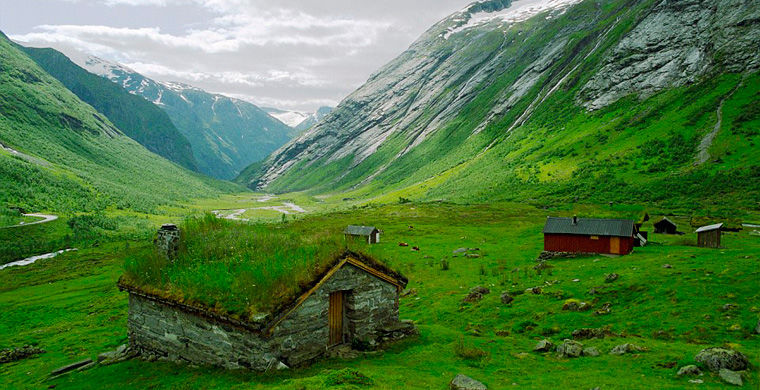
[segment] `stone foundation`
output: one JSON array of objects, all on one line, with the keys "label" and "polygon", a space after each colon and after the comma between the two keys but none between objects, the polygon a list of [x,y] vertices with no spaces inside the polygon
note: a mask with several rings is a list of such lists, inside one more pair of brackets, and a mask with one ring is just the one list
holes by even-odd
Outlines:
[{"label": "stone foundation", "polygon": [[267,334],[263,325],[236,323],[220,317],[215,317],[135,292],[130,293],[128,323],[130,346],[141,354],[176,361],[184,361],[200,365],[213,365],[232,369],[245,368],[262,371],[286,365],[290,367],[304,365],[326,353],[328,344],[328,313],[330,292],[344,291],[346,295],[344,326],[344,342],[360,341],[364,345],[375,346],[382,342],[406,336],[415,332],[413,325],[407,322],[400,322],[398,315],[398,290],[396,286],[380,279],[350,264],[346,264]]}]

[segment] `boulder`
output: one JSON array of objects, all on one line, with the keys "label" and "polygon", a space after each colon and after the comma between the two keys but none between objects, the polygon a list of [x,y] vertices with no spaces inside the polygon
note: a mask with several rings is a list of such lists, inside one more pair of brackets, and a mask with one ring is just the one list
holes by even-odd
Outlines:
[{"label": "boulder", "polygon": [[476,286],[470,289],[470,293],[479,293],[483,295],[486,295],[490,293],[490,289],[480,286]]},{"label": "boulder", "polygon": [[514,299],[509,292],[505,291],[503,293],[502,291],[500,298],[502,303],[505,304],[509,304],[514,301]]},{"label": "boulder", "polygon": [[457,374],[450,383],[450,390],[487,390],[487,387],[482,383],[476,380],[462,374]]},{"label": "boulder", "polygon": [[607,315],[611,313],[611,303],[604,303],[599,309],[595,311],[594,312],[595,315]]},{"label": "boulder", "polygon": [[600,355],[600,354],[599,350],[595,347],[589,347],[584,349],[583,348],[582,355],[584,356],[595,357]]},{"label": "boulder", "polygon": [[756,334],[760,334],[760,320],[758,320],[758,322],[756,326],[755,331]]},{"label": "boulder", "polygon": [[483,297],[484,296],[480,293],[476,292],[470,292],[463,300],[464,303],[472,303],[480,301]]},{"label": "boulder", "polygon": [[628,353],[641,352],[645,352],[648,350],[645,348],[635,344],[627,343],[621,345],[615,346],[610,352],[610,354],[615,355],[622,355]]},{"label": "boulder", "polygon": [[612,273],[605,275],[605,282],[607,283],[611,283],[619,279],[619,274],[615,273]]},{"label": "boulder", "polygon": [[662,267],[666,269],[670,269],[673,268],[671,264],[664,264]]},{"label": "boulder", "polygon": [[577,340],[581,340],[597,338],[602,339],[608,335],[612,335],[612,333],[608,327],[602,328],[582,328],[574,330],[572,334],[573,339]]},{"label": "boulder", "polygon": [[554,344],[549,340],[545,339],[540,341],[539,341],[534,348],[533,351],[538,352],[548,352],[554,349]]},{"label": "boulder", "polygon": [[716,372],[720,371],[722,369],[726,369],[734,371],[739,371],[747,369],[749,364],[748,358],[743,354],[737,351],[729,349],[717,347],[712,347],[701,350],[695,357],[695,361],[701,363],[711,371]]},{"label": "boulder", "polygon": [[737,386],[743,386],[743,382],[742,378],[741,373],[727,369],[723,368],[724,369],[720,369],[719,374],[720,378],[725,382]]},{"label": "boulder", "polygon": [[591,309],[591,305],[585,302],[581,302],[574,299],[570,299],[570,300],[565,301],[564,306],[563,304],[562,310],[569,311],[586,311]]},{"label": "boulder", "polygon": [[573,358],[581,356],[583,349],[583,345],[578,342],[573,340],[565,339],[562,344],[557,347],[557,356],[561,358],[567,357],[569,358]]},{"label": "boulder", "polygon": [[686,365],[688,366],[681,367],[676,375],[681,376],[697,376],[702,374],[701,370],[695,365]]}]

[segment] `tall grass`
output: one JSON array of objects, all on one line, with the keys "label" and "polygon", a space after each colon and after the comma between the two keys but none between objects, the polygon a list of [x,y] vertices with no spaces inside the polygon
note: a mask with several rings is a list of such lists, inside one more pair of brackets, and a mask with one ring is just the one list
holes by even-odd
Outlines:
[{"label": "tall grass", "polygon": [[[289,224],[242,224],[217,218],[211,214],[200,218],[187,219],[181,226],[182,240],[177,257],[172,262],[154,251],[140,253],[128,258],[125,265],[124,283],[177,300],[203,305],[220,313],[247,319],[255,314],[269,312],[288,302],[309,285],[314,279],[327,270],[348,247],[339,230],[326,228],[322,230],[301,231]],[[362,244],[350,244],[355,250]]]}]

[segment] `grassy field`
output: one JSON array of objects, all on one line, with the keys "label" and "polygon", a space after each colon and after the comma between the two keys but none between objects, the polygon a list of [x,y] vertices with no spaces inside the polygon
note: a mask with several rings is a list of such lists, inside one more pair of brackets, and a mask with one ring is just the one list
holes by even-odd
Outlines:
[{"label": "grassy field", "polygon": [[[652,245],[638,249],[630,256],[615,258],[596,256],[551,261],[553,267],[537,273],[534,260],[542,248],[541,229],[546,215],[612,216],[638,218],[644,210],[644,206],[580,206],[549,210],[509,203],[491,205],[409,204],[362,207],[312,214],[287,222],[294,229],[340,228],[350,223],[378,225],[384,232],[380,245],[372,246],[371,253],[406,274],[415,293],[401,299],[401,317],[415,320],[422,334],[383,351],[351,360],[327,359],[308,368],[270,374],[228,371],[138,360],[94,368],[49,381],[47,374],[57,367],[104,352],[126,342],[126,294],[118,292],[115,282],[123,272],[126,257],[150,247],[150,238],[117,239],[25,267],[0,270],[0,349],[34,343],[48,352],[35,358],[0,365],[0,387],[15,388],[97,389],[115,387],[126,389],[161,388],[192,389],[219,388],[249,389],[264,388],[305,389],[366,387],[340,383],[340,369],[355,369],[371,379],[370,388],[445,388],[452,377],[460,372],[486,383],[491,389],[517,388],[723,388],[721,380],[709,373],[698,386],[674,375],[679,367],[693,362],[694,355],[707,346],[729,345],[748,355],[753,365],[744,388],[760,387],[757,368],[760,363],[760,336],[751,334],[760,316],[760,237],[749,234],[752,229],[724,235],[724,249],[697,249],[689,215],[671,216],[688,235],[680,236],[652,235]],[[530,351],[538,340],[545,338],[560,342],[578,328],[608,326],[617,336],[581,342],[599,348],[603,355],[568,360]],[[627,341],[649,348],[648,352],[618,356],[608,355],[610,348]],[[461,301],[474,285],[488,286],[492,292],[479,302],[465,305]],[[592,303],[595,309],[587,312],[564,312],[561,307],[568,298]],[[476,259],[452,253],[459,248],[479,248]],[[500,292],[512,291],[516,299],[509,306],[500,303]],[[611,314],[595,316],[592,311],[610,302]],[[619,273],[619,280],[605,284],[605,274]],[[401,241],[420,248],[419,253],[397,245]],[[520,292],[542,285],[541,295]],[[740,219],[760,221],[760,215],[748,213]],[[197,209],[215,209],[211,201]],[[163,219],[150,220],[151,231]],[[723,310],[726,303],[738,305],[735,309]]]}]

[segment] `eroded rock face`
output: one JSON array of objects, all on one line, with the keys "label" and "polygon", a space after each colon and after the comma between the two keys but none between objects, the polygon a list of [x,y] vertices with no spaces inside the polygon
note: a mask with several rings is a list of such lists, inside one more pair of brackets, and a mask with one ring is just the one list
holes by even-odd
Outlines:
[{"label": "eroded rock face", "polygon": [[743,354],[737,351],[729,349],[716,347],[713,347],[704,349],[697,354],[695,358],[696,361],[705,365],[710,371],[717,372],[723,369],[727,369],[735,371],[739,371],[747,369],[749,362],[747,357]]},{"label": "eroded rock face", "polygon": [[598,109],[606,106],[629,94],[635,94],[645,97],[667,88],[682,86],[694,82],[718,66],[723,71],[735,72],[758,69],[760,64],[760,8],[753,1],[731,0],[681,0],[677,1],[661,1],[631,32],[626,35],[608,55],[602,68],[583,88],[579,95],[579,102],[589,109]]}]

